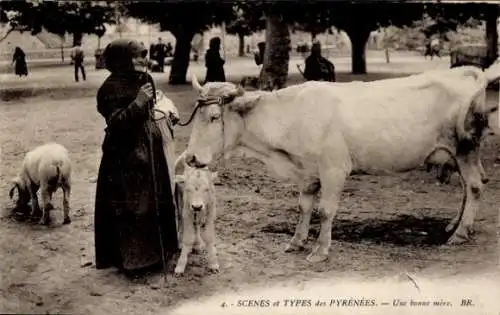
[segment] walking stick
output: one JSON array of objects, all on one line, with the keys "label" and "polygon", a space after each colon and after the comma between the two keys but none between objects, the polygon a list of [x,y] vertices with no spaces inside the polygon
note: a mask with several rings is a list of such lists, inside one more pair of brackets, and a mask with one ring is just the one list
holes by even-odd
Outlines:
[{"label": "walking stick", "polygon": [[[160,241],[161,259],[162,263],[163,275],[164,284],[166,282],[167,266],[165,256],[165,250],[163,240],[163,236],[161,224],[162,223],[158,199],[158,190],[156,181],[156,177],[153,140],[152,129],[148,126],[147,130],[148,146],[150,158],[151,169],[151,173],[153,180],[154,202],[158,219],[158,229]],[[154,106],[156,103],[156,88],[153,80],[149,74],[146,72],[141,76],[145,79],[145,83],[151,83],[153,88],[153,93],[154,97],[152,103],[151,101],[150,116],[151,122],[154,123]]]}]

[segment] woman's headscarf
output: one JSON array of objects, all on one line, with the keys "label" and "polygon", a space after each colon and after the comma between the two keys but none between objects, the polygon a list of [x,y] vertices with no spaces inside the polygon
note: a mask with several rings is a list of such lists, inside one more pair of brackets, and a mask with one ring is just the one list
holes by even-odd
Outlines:
[{"label": "woman's headscarf", "polygon": [[221,39],[219,37],[215,37],[211,39],[209,43],[209,48],[216,51],[220,49],[221,43]]},{"label": "woman's headscarf", "polygon": [[120,72],[134,72],[133,59],[136,58],[145,58],[147,54],[148,50],[136,40],[118,39],[108,44],[104,51],[103,56],[105,61],[106,69],[113,73]]}]

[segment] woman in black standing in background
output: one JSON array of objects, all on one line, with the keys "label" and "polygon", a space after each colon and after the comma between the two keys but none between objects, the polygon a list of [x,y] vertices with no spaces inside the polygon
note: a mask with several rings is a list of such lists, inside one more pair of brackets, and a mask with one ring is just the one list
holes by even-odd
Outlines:
[{"label": "woman in black standing in background", "polygon": [[205,82],[226,82],[224,69],[223,67],[225,63],[224,59],[221,58],[219,50],[221,45],[221,41],[219,37],[215,37],[210,40],[209,47],[205,55],[205,64],[207,69],[206,74]]},{"label": "woman in black standing in background", "polygon": [[17,46],[13,55],[13,62],[15,65],[15,74],[20,76],[26,76],[28,75],[28,71],[24,52],[21,48]]}]

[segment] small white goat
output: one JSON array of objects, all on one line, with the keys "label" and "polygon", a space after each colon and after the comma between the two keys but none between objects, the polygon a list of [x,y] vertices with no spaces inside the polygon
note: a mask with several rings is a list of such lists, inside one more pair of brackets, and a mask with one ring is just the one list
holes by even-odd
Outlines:
[{"label": "small white goat", "polygon": [[[216,207],[215,188],[213,182],[217,176],[217,172],[212,172],[207,168],[192,168],[184,164],[183,154],[177,160],[175,164],[176,173],[175,177],[176,193],[176,199],[180,214],[180,219],[179,230],[181,230],[182,250],[175,269],[175,274],[179,275],[183,274],[187,263],[188,256],[192,250],[199,251],[202,249],[202,240],[207,247],[208,261],[208,267],[210,271],[216,273],[219,271],[219,267],[215,245],[215,229]],[[179,169],[182,169],[182,174],[178,174]]]},{"label": "small white goat", "polygon": [[24,158],[20,172],[13,180],[13,186],[8,194],[12,200],[15,191],[17,188],[18,194],[17,206],[24,207],[31,201],[31,215],[32,217],[40,213],[40,208],[38,203],[37,192],[40,187],[42,200],[42,208],[43,212],[40,220],[40,224],[48,225],[50,222],[49,210],[53,209],[52,200],[52,195],[58,188],[62,188],[63,192],[63,203],[64,219],[63,224],[68,224],[72,222],[69,216],[69,203],[71,188],[71,163],[67,149],[62,145],[55,143],[48,143],[37,147],[27,153]]}]

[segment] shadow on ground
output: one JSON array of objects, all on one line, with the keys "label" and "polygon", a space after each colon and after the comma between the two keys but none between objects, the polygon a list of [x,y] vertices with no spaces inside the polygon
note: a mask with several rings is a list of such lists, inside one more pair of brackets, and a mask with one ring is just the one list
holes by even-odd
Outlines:
[{"label": "shadow on ground", "polygon": [[[364,220],[338,219],[334,219],[332,230],[332,239],[340,241],[355,243],[390,244],[398,246],[430,246],[441,245],[445,243],[450,235],[449,233],[445,232],[445,228],[449,220],[441,218],[435,218],[427,217],[419,218],[407,215],[399,215],[394,218],[389,220],[375,219]],[[261,231],[268,233],[275,233],[293,235],[295,230],[295,224],[284,221],[282,222],[277,222],[266,225]],[[320,225],[320,216],[312,214],[310,234],[315,238],[319,235]]]}]

